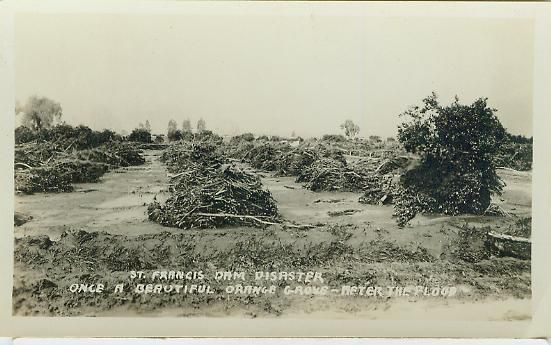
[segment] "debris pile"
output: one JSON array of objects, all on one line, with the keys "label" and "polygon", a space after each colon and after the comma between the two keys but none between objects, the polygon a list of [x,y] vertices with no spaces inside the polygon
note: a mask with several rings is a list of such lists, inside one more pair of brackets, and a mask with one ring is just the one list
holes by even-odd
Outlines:
[{"label": "debris pile", "polygon": [[365,189],[363,195],[359,199],[360,203],[375,205],[379,204],[380,205],[391,204],[394,200],[394,196],[396,185],[396,180],[393,175],[388,174],[381,176],[371,175],[369,179],[369,187]]},{"label": "debris pile", "polygon": [[369,177],[365,172],[359,171],[355,171],[342,162],[331,158],[320,158],[315,161],[298,175],[297,182],[301,182],[305,183],[305,187],[313,191],[343,191],[356,192],[365,190],[369,185]]},{"label": "debris pile", "polygon": [[528,171],[532,169],[533,155],[533,146],[531,142],[522,143],[506,142],[502,147],[495,159],[496,166],[508,168],[519,171]]},{"label": "debris pile", "polygon": [[[315,191],[336,191],[367,192],[361,202],[372,203],[387,203],[393,202],[390,191],[394,186],[390,181],[399,171],[403,171],[411,162],[409,157],[396,156],[396,152],[391,154],[383,150],[366,152],[371,148],[368,144],[361,141],[302,141],[298,147],[293,147],[285,142],[263,141],[255,141],[245,140],[240,137],[233,137],[229,144],[225,145],[224,151],[229,157],[249,163],[256,169],[273,172],[277,176],[297,176],[297,182],[303,183],[306,188]],[[345,154],[351,152],[364,154],[367,156],[349,156],[353,162],[348,162]]]},{"label": "debris pile", "polygon": [[63,192],[69,192],[73,190],[71,176],[70,174],[66,174],[59,165],[46,165],[23,170],[15,170],[15,188],[17,192],[28,194],[32,194],[36,192],[52,192],[56,193]]},{"label": "debris pile", "polygon": [[483,214],[487,216],[491,216],[502,217],[510,216],[510,214],[503,209],[503,208],[498,205],[492,202],[484,212]]},{"label": "debris pile", "polygon": [[144,164],[145,160],[138,150],[129,144],[124,144],[120,143],[118,144],[114,144],[107,147],[103,147],[87,150],[76,151],[76,157],[81,160],[105,163],[115,167],[125,167]]},{"label": "debris pile", "polygon": [[232,165],[226,164],[217,147],[208,141],[177,144],[166,151],[162,157],[172,175],[171,197],[162,205],[156,201],[149,205],[148,210],[149,219],[166,226],[188,229],[193,227],[202,228],[210,228],[231,225],[245,225],[261,227],[277,223],[279,219],[277,205],[270,192],[262,188],[262,184],[257,176],[244,172]]},{"label": "debris pile", "polygon": [[66,124],[61,124],[48,128],[43,128],[39,130],[32,130],[23,126],[17,127],[15,131],[15,140],[16,144],[31,143],[35,142],[45,143],[50,143],[66,151],[73,148],[79,150],[97,147],[104,144],[122,141],[122,137],[111,130],[95,131],[88,127],[83,125],[74,127]]},{"label": "debris pile", "polygon": [[277,160],[278,169],[276,173],[281,176],[297,176],[305,169],[309,166],[318,158],[318,154],[314,150],[307,148],[297,148],[284,154],[278,157]]},{"label": "debris pile", "polygon": [[[160,161],[167,165],[168,170],[172,173],[176,173],[180,175],[186,174],[188,172],[199,171],[206,166],[219,166],[225,162],[219,146],[209,141],[199,141],[197,142],[181,142],[180,144],[171,146],[162,153]],[[186,167],[187,171],[181,171]]]},{"label": "debris pile", "polygon": [[79,150],[75,148],[68,150],[65,143],[51,142],[31,142],[15,145],[15,190],[20,193],[31,194],[37,192],[69,192],[73,190],[72,183],[79,183],[98,182],[101,176],[106,173],[109,169],[118,167],[143,164],[145,160],[139,150],[135,149],[131,144],[115,142],[109,144],[105,144],[95,148]]},{"label": "debris pile", "polygon": [[266,143],[262,143],[251,148],[245,156],[244,159],[252,165],[256,169],[268,171],[277,171],[280,167],[278,163],[282,155],[290,149],[289,145],[276,142],[268,142]]},{"label": "debris pile", "polygon": [[354,165],[355,170],[362,169],[370,172],[369,183],[369,187],[364,190],[364,194],[359,199],[360,203],[376,205],[393,204],[399,184],[399,178],[411,164],[412,160],[408,157],[400,156],[395,157],[371,159],[367,160],[361,160]]}]

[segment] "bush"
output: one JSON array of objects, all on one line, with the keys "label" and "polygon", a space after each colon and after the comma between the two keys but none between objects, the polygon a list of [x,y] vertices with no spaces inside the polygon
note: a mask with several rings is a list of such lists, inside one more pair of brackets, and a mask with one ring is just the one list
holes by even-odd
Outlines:
[{"label": "bush", "polygon": [[132,131],[128,138],[131,141],[147,143],[151,143],[152,141],[150,132],[144,128],[137,128]]},{"label": "bush", "polygon": [[407,151],[421,156],[419,165],[404,174],[400,182],[402,188],[395,205],[399,224],[403,225],[419,212],[435,212],[453,215],[468,213],[482,214],[490,204],[491,193],[501,193],[503,185],[495,170],[494,159],[501,148],[506,132],[495,114],[495,110],[488,107],[486,99],[480,98],[470,105],[461,105],[457,99],[449,106],[439,105],[435,94],[424,99],[422,107],[414,107],[402,114],[408,120],[399,126],[398,139]]}]

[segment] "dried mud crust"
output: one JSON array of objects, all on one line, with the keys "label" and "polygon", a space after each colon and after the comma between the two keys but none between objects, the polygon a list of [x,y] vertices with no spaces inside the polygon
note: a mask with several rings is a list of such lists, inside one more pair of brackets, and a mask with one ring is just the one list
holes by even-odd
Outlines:
[{"label": "dried mud crust", "polygon": [[[296,313],[305,310],[323,310],[327,312],[355,312],[347,308],[363,297],[313,296],[284,295],[282,287],[292,282],[254,281],[254,271],[321,271],[326,284],[337,288],[343,285],[400,286],[434,283],[461,287],[455,300],[470,302],[490,297],[507,298],[528,298],[530,294],[530,261],[504,257],[500,258],[480,255],[480,246],[463,246],[461,256],[444,245],[440,256],[419,244],[398,245],[389,238],[381,238],[362,242],[357,240],[358,229],[342,226],[327,226],[308,231],[290,230],[275,227],[259,231],[248,229],[191,230],[180,233],[165,233],[131,236],[73,230],[64,232],[59,240],[53,241],[47,236],[30,236],[15,240],[15,271],[13,295],[13,312],[17,315],[40,315],[63,316],[115,314],[157,314],[176,309],[178,315],[231,315],[276,316]],[[139,269],[147,272],[171,269],[187,271],[202,271],[206,274],[202,281],[172,281],[178,284],[208,284],[215,290],[215,294],[114,294],[113,287],[120,282],[133,287],[139,282],[130,280],[129,271]],[[235,283],[248,284],[279,285],[281,289],[274,295],[243,296],[225,294],[224,287]],[[77,294],[68,292],[71,283],[99,283],[105,284],[104,294]],[[213,274],[218,270],[247,271],[246,281],[216,281]],[[384,298],[368,300],[371,306],[391,306],[394,300]],[[450,230],[447,240],[451,245],[461,240],[456,233]],[[444,305],[450,302],[442,298],[438,304]],[[475,260],[466,259],[470,250]],[[371,226],[366,231],[376,231]],[[141,283],[153,283],[148,279]]]}]

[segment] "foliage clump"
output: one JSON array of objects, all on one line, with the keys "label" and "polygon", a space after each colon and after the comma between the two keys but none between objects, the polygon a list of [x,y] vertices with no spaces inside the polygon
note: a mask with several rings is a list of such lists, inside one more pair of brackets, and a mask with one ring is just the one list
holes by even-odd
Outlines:
[{"label": "foliage clump", "polygon": [[406,119],[399,127],[398,139],[407,151],[420,156],[419,164],[407,172],[402,176],[397,194],[395,207],[399,225],[404,225],[418,213],[440,213],[455,215],[468,213],[475,214],[482,214],[490,204],[491,193],[501,194],[503,183],[496,172],[494,160],[500,149],[506,135],[506,131],[495,114],[496,110],[488,107],[486,98],[478,99],[469,105],[460,104],[458,98],[449,106],[440,105],[434,93],[423,100],[423,105],[414,107],[400,115]]}]

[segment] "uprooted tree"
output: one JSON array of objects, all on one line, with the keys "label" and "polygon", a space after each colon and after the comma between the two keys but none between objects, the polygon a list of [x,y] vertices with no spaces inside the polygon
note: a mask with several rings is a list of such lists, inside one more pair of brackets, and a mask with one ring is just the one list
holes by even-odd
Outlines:
[{"label": "uprooted tree", "polygon": [[490,204],[492,193],[501,194],[503,183],[496,172],[494,160],[506,136],[506,131],[495,114],[496,110],[488,107],[486,98],[479,98],[470,105],[460,104],[458,98],[449,106],[443,106],[438,103],[437,97],[434,93],[423,100],[423,105],[414,107],[399,115],[406,119],[398,128],[398,139],[407,151],[419,156],[419,164],[401,177],[400,186],[395,206],[399,225],[404,225],[418,213],[440,213],[455,215],[468,213],[475,214],[482,214]]}]

